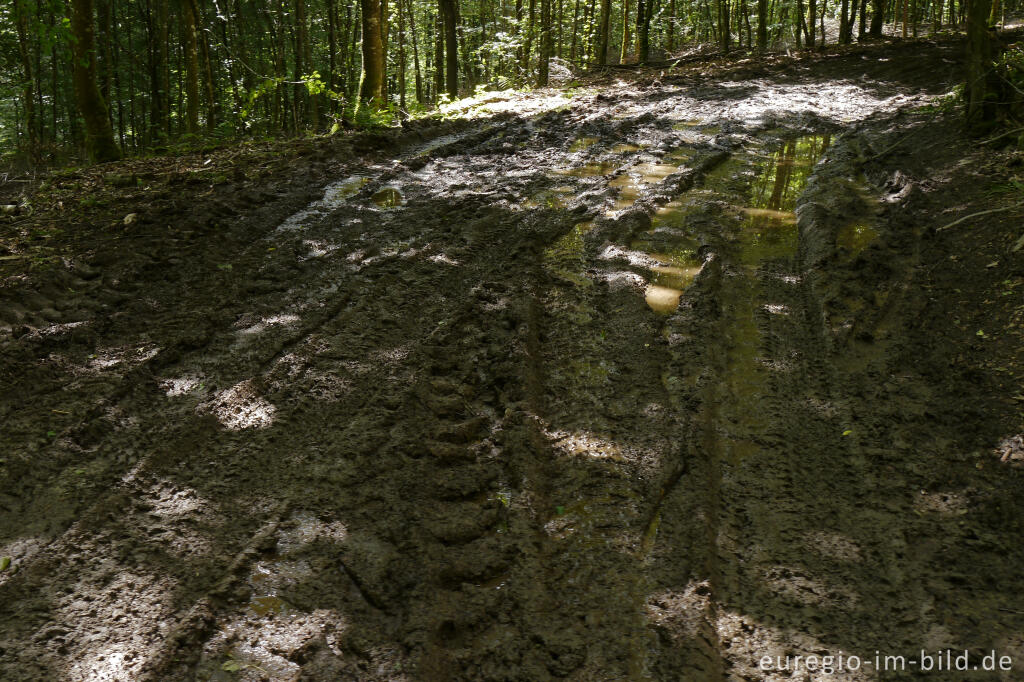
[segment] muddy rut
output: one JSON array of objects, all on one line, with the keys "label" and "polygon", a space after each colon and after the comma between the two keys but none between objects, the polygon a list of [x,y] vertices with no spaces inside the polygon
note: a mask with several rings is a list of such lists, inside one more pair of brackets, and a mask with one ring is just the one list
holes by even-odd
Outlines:
[{"label": "muddy rut", "polygon": [[[968,486],[963,493],[937,491],[982,441],[969,427],[934,420],[934,406],[950,399],[915,371],[904,329],[914,313],[906,285],[920,251],[920,232],[901,204],[912,182],[879,155],[900,136],[901,109],[923,104],[957,80],[955,47],[926,45],[878,56],[864,51],[779,70],[743,66],[714,80],[695,73],[615,83],[532,119],[505,116],[347,168],[306,208],[225,218],[218,233],[153,259],[127,280],[86,265],[66,283],[63,308],[43,291],[25,305],[41,313],[35,326],[5,326],[0,554],[14,559],[0,577],[0,677],[6,680],[810,680],[823,673],[760,667],[763,656],[857,655],[869,663],[826,679],[910,679],[916,671],[876,672],[873,656],[952,648],[1022,656],[1019,526],[1005,521],[1018,492]],[[963,673],[933,673],[929,679],[964,680]]]}]

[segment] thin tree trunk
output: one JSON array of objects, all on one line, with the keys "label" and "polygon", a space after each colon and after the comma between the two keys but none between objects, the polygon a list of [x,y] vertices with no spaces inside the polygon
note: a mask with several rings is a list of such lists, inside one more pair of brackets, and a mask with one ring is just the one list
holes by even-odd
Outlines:
[{"label": "thin tree trunk", "polygon": [[409,19],[410,31],[412,38],[413,53],[415,72],[415,83],[416,99],[418,104],[423,105],[425,101],[424,96],[421,69],[418,51],[418,43],[416,26],[412,0],[408,0],[406,5]]},{"label": "thin tree trunk", "polygon": [[620,63],[625,63],[629,53],[629,48],[631,43],[630,20],[630,0],[623,0],[623,8],[622,15],[623,29],[621,49],[620,59]]},{"label": "thin tree trunk", "polygon": [[192,0],[181,0],[184,38],[185,79],[186,101],[186,117],[187,133],[194,134],[198,133],[199,107],[199,63],[196,33],[196,17],[193,10],[194,6]]},{"label": "thin tree trunk", "polygon": [[20,0],[14,0],[15,23],[18,37],[19,55],[21,60],[24,80],[22,90],[23,104],[25,113],[29,155],[32,159],[36,159],[39,151],[39,142],[36,124],[34,81],[31,57],[28,42],[28,22],[27,11]]},{"label": "thin tree trunk", "polygon": [[404,117],[406,110],[406,71],[405,34],[405,21],[401,6],[400,4],[398,10],[398,24],[399,58],[398,82],[399,94],[399,107]]}]

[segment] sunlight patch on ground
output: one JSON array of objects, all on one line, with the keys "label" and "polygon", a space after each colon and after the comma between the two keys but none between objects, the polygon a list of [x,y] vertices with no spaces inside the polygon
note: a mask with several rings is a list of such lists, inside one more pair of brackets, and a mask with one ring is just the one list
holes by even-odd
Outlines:
[{"label": "sunlight patch on ground", "polygon": [[177,397],[185,395],[198,389],[202,383],[202,378],[191,376],[185,376],[181,377],[159,380],[159,385],[168,397]]},{"label": "sunlight patch on ground", "polygon": [[160,351],[159,347],[144,345],[135,347],[131,346],[99,349],[90,357],[88,368],[96,371],[100,371],[117,366],[134,367],[152,358]]},{"label": "sunlight patch on ground", "polygon": [[230,388],[217,392],[212,399],[198,406],[196,411],[213,413],[222,425],[231,430],[239,430],[249,428],[266,428],[275,420],[276,407],[261,396],[255,386],[252,379],[241,382]]},{"label": "sunlight patch on ground", "polygon": [[[61,599],[57,608],[57,621],[69,624],[104,623],[117,625],[94,632],[83,632],[75,626],[82,639],[69,647],[67,678],[92,681],[117,682],[136,678],[147,659],[141,652],[153,651],[151,642],[165,636],[170,621],[168,609],[173,601],[174,581],[167,576],[157,577],[129,570],[110,558],[94,560],[100,565],[93,565],[90,578],[93,583],[79,583],[78,590]],[[88,592],[96,589],[115,598],[101,599],[98,594]],[[96,581],[104,583],[100,588]]]},{"label": "sunlight patch on ground", "polygon": [[803,544],[808,550],[830,558],[853,563],[863,563],[863,554],[858,544],[847,537],[839,534],[820,530],[808,532],[804,537]]},{"label": "sunlight patch on ground", "polygon": [[238,331],[239,335],[252,335],[260,333],[273,326],[278,325],[286,326],[293,325],[301,320],[298,315],[292,314],[280,314],[276,315],[263,317],[258,321]]}]

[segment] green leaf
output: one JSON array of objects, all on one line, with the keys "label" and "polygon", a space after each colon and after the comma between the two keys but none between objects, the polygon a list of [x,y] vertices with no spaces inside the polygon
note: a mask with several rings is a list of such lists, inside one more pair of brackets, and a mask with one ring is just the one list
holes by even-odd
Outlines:
[{"label": "green leaf", "polygon": [[227,661],[222,664],[221,669],[228,672],[233,672],[241,670],[243,667],[242,663],[232,659]]},{"label": "green leaf", "polygon": [[48,438],[52,438],[56,437],[57,433],[57,432],[53,430],[49,430],[46,434]]},{"label": "green leaf", "polygon": [[565,510],[564,506],[557,506],[556,509],[556,514],[560,516],[565,514]]},{"label": "green leaf", "polygon": [[845,436],[849,436],[853,433],[852,430],[848,429],[843,431],[842,436],[847,437]]},{"label": "green leaf", "polygon": [[0,572],[6,571],[10,566],[12,560],[10,556],[5,556],[0,559]]},{"label": "green leaf", "polygon": [[337,133],[340,128],[340,124],[336,122],[331,126],[329,133],[329,136],[332,136]]},{"label": "green leaf", "polygon": [[228,271],[232,270],[232,265],[230,264],[219,264],[217,267],[222,270]]}]

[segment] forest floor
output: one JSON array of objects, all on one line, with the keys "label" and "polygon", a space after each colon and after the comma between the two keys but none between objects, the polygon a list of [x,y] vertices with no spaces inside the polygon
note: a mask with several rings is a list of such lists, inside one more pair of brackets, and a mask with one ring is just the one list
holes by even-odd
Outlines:
[{"label": "forest floor", "polygon": [[[421,124],[405,131],[230,150],[186,159],[137,161],[55,175],[33,188],[32,206],[0,224],[0,663],[2,680],[978,680],[1024,678],[1024,270],[1020,210],[1003,210],[937,229],[980,210],[1013,208],[1024,198],[1024,155],[962,138],[959,109],[937,105],[961,77],[959,42],[877,44],[812,57],[683,64],[674,69],[616,70],[564,89],[483,97],[472,121]],[[948,648],[982,667],[991,651],[1013,670],[923,673],[921,662]],[[830,676],[774,660],[787,655],[861,657]],[[876,654],[905,657],[905,671],[886,671]]]}]

